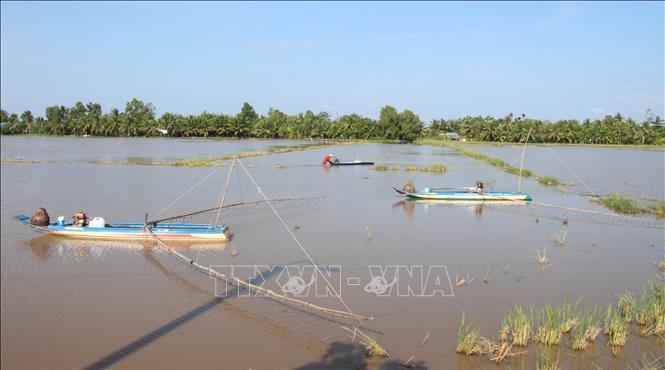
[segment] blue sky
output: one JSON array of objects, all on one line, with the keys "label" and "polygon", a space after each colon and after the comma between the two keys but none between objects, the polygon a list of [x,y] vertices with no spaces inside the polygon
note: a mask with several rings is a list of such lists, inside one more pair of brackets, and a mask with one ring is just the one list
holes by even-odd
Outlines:
[{"label": "blue sky", "polygon": [[511,113],[549,119],[598,117],[617,112],[642,120],[647,107],[663,117],[664,103],[664,2],[601,3],[397,2],[190,3],[66,2],[1,2],[1,107],[17,114],[28,108],[40,116],[48,105],[73,105],[77,100],[100,102],[105,112],[114,107],[122,108],[133,97],[155,104],[158,113],[238,112],[244,100],[249,102],[263,115],[271,106],[291,114],[306,110],[327,111],[333,116],[354,112],[377,118],[379,109],[386,104],[416,112],[424,120],[482,114],[500,116]]}]

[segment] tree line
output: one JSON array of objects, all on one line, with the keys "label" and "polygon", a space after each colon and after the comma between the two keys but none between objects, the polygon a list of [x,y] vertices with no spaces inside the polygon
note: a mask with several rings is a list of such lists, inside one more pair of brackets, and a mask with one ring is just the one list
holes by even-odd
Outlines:
[{"label": "tree line", "polygon": [[456,132],[473,141],[522,142],[531,131],[529,142],[612,144],[665,144],[665,124],[660,117],[649,114],[643,123],[638,123],[619,114],[598,120],[562,120],[554,122],[528,118],[524,115],[515,117],[511,114],[502,118],[486,117],[467,117],[452,120],[436,119],[425,125],[416,114],[409,110],[398,112],[394,107],[387,105],[381,109],[378,120],[355,114],[348,114],[332,119],[327,112],[315,113],[311,111],[290,115],[272,108],[264,115],[259,115],[249,103],[244,103],[239,113],[232,115],[204,112],[197,115],[184,115],[166,112],[157,118],[153,104],[134,99],[126,104],[123,112],[115,108],[104,114],[100,104],[77,102],[73,107],[50,106],[45,109],[45,117],[35,117],[28,109],[20,115],[1,110],[1,133],[5,135],[20,134],[47,135],[110,136],[232,137],[251,138],[380,139],[410,142],[422,137],[446,137],[447,132]]}]

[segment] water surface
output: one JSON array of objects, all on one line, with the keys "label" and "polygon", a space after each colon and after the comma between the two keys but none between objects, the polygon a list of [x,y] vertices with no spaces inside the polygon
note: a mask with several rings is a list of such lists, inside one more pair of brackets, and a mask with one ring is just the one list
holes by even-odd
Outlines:
[{"label": "water surface", "polygon": [[[52,163],[1,163],[2,368],[107,366],[125,368],[236,368],[361,367],[366,364],[343,327],[355,323],[321,316],[256,297],[213,298],[214,282],[147,242],[85,242],[42,236],[14,221],[12,217],[45,206],[53,218],[82,210],[110,221],[141,221],[146,212],[153,216],[211,173],[209,179],[161,214],[172,215],[213,206],[219,198],[228,169],[86,164],[91,159],[146,157],[158,160],[227,154],[262,149],[285,142],[143,139],[19,138],[2,137],[2,157],[56,161]],[[384,345],[393,360],[405,361],[412,356],[429,368],[462,368],[495,367],[486,358],[459,356],[454,351],[458,323],[462,312],[481,326],[486,336],[495,337],[504,314],[513,303],[538,306],[581,298],[584,304],[608,304],[627,289],[641,288],[657,275],[651,263],[663,257],[663,230],[634,223],[630,226],[610,225],[617,219],[587,216],[536,206],[469,205],[403,202],[391,188],[412,179],[419,187],[468,186],[478,179],[490,180],[495,190],[517,190],[518,178],[475,160],[459,156],[445,148],[408,145],[363,144],[242,159],[249,172],[268,198],[307,198],[273,204],[292,232],[319,265],[338,266],[330,275],[333,281],[342,281],[342,298],[354,312],[377,317],[373,323],[357,323]],[[212,246],[177,244],[175,248],[206,265],[307,265],[307,258],[267,205],[260,205],[225,209],[220,217],[235,232],[231,242]],[[662,196],[663,161],[661,152],[617,149],[575,148],[574,157],[604,158],[592,173],[583,165],[574,169],[606,184],[607,192],[634,188],[637,195]],[[454,289],[454,297],[377,296],[362,289],[371,279],[369,265],[385,266],[446,266],[452,279],[457,275],[475,279],[468,287]],[[589,353],[577,354],[560,345],[562,367],[624,368],[638,362],[644,352],[659,353],[663,341],[631,335],[622,357],[612,357],[602,334]],[[446,174],[395,171],[377,172],[368,167],[321,168],[318,163],[327,151],[349,161],[356,158],[403,165],[443,163],[451,167]],[[545,203],[607,211],[573,191],[563,192],[524,178],[520,189]],[[234,170],[225,204],[260,199],[260,193],[241,169]],[[627,155],[639,163],[619,183],[606,163]],[[539,174],[556,176],[552,162],[537,162],[539,149],[529,150],[528,167]],[[547,246],[553,264],[545,269],[534,263],[535,249]],[[308,301],[343,310],[335,297],[306,297]],[[492,154],[507,158],[516,153],[512,148],[491,148]],[[525,362],[530,368],[540,347],[531,344]],[[567,228],[566,245],[558,246],[551,239]],[[267,286],[277,289],[277,275],[267,274]],[[481,281],[488,267],[495,277],[487,284]],[[568,159],[567,148],[554,148],[570,163],[583,163]],[[521,358],[500,367],[520,368]],[[214,215],[207,214],[191,221],[209,222]],[[663,225],[656,219],[643,225]],[[419,345],[428,332],[430,337],[423,346]],[[369,361],[369,366],[381,366],[379,361]]]}]

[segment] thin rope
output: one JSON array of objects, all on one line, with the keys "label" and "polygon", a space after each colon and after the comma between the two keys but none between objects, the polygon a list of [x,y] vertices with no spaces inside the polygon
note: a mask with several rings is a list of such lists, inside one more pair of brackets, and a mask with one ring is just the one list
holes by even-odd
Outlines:
[{"label": "thin rope", "polygon": [[157,217],[167,210],[199,186],[209,178],[221,168],[222,167],[217,167],[201,180],[181,195],[168,205],[165,207],[155,215],[153,217]]},{"label": "thin rope", "polygon": [[219,207],[219,209],[216,216],[214,225],[217,225],[223,206],[224,201],[230,181],[232,174],[237,158],[236,156],[233,160],[233,161],[229,170],[225,185],[223,190]]},{"label": "thin rope", "polygon": [[577,179],[591,194],[597,194],[577,175],[575,171],[572,170],[568,165],[558,154],[551,146],[547,146],[564,165]]},{"label": "thin rope", "polygon": [[518,187],[518,192],[521,191],[521,183],[523,167],[526,149],[527,149],[528,140],[532,131],[533,127],[531,127],[527,135],[521,157],[519,174]]},{"label": "thin rope", "polygon": [[640,217],[629,216],[613,213],[592,210],[561,206],[545,203],[535,201],[531,201],[530,203],[536,205],[547,207],[579,212],[585,213],[596,214],[613,217],[622,218],[635,221],[650,221],[649,219]]},{"label": "thin rope", "polygon": [[317,263],[313,259],[307,251],[288,226],[284,220],[275,208],[251,175],[244,165],[242,161],[238,158],[238,162],[253,184],[257,188],[258,192],[263,198],[275,214],[282,224],[286,230],[291,236],[295,241],[300,248],[303,253],[308,259],[313,266],[316,271],[321,274],[328,286],[335,294],[339,300],[349,313],[353,313],[349,307],[342,298],[340,294],[335,289],[327,278],[319,268]]}]

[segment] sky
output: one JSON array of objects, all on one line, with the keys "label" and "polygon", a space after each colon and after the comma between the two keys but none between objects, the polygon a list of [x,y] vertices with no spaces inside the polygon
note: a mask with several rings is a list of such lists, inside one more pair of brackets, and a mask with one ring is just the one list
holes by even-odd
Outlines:
[{"label": "sky", "polygon": [[552,120],[595,118],[617,113],[643,121],[647,108],[664,117],[665,6],[663,2],[342,2],[268,2],[246,3],[218,2],[61,2],[1,2],[0,106],[11,113],[20,113],[27,109],[42,117],[48,105],[73,105],[76,101],[100,103],[106,113],[112,108],[122,109],[132,97],[155,104],[157,113],[199,114],[203,111],[236,114],[246,100],[262,115],[271,107],[293,114],[307,110],[328,112],[334,117],[352,112],[375,118],[384,104],[414,111],[423,120],[480,115],[502,116],[511,113]]}]

